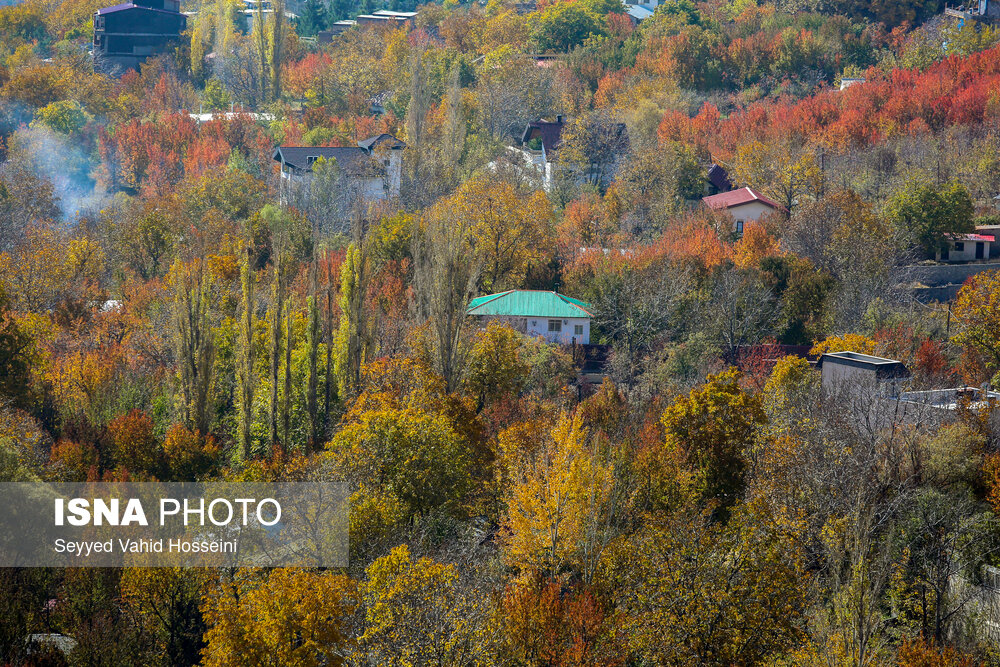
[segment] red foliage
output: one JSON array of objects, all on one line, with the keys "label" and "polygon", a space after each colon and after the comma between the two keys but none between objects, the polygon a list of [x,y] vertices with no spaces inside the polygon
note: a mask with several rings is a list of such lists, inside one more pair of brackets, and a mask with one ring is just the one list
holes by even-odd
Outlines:
[{"label": "red foliage", "polygon": [[[940,129],[950,125],[979,124],[990,120],[990,94],[1000,86],[1000,45],[964,58],[953,55],[922,72],[916,69],[897,69],[886,75],[874,68],[866,72],[867,83],[854,85],[843,91],[827,89],[801,100],[786,99],[770,102],[756,102],[720,121],[714,109],[706,105],[694,119],[675,111],[665,112],[659,128],[660,141],[682,141],[711,150],[730,152],[751,140],[776,141],[791,137],[803,142],[818,139],[832,146],[844,148],[874,144],[886,136],[901,133],[911,134]],[[743,50],[750,48],[745,40],[736,39],[728,47],[729,58],[750,68],[754,59],[741,56]]]}]

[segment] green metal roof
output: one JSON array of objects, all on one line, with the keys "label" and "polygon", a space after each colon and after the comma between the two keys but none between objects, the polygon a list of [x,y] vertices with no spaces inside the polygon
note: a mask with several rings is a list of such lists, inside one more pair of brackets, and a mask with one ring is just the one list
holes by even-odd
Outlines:
[{"label": "green metal roof", "polygon": [[518,317],[563,318],[592,318],[588,303],[549,291],[510,290],[505,292],[479,297],[471,300],[466,313],[470,315],[484,315]]}]

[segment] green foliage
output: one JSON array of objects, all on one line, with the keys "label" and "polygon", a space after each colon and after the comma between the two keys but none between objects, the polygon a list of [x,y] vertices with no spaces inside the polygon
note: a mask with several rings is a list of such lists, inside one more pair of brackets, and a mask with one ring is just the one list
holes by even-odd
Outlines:
[{"label": "green foliage", "polygon": [[320,31],[326,29],[328,23],[326,3],[322,0],[307,0],[303,3],[297,24],[297,34],[307,37],[315,36]]},{"label": "green foliage", "polygon": [[466,382],[469,392],[478,398],[481,405],[486,405],[493,401],[505,397],[515,397],[528,380],[529,366],[521,357],[522,336],[510,327],[502,323],[494,322],[477,333],[468,363]]},{"label": "green foliage", "polygon": [[748,394],[739,386],[740,374],[734,368],[717,375],[710,375],[704,385],[679,398],[665,410],[661,419],[668,447],[675,449],[683,461],[695,472],[694,487],[703,499],[717,501],[724,507],[735,503],[742,493],[747,449],[753,442],[759,430],[767,421],[759,396]]},{"label": "green foliage", "polygon": [[968,189],[954,181],[940,187],[924,184],[918,181],[911,181],[887,203],[887,215],[896,227],[924,251],[931,254],[949,247],[948,235],[974,232],[973,221],[974,208]]},{"label": "green foliage", "polygon": [[228,92],[218,78],[213,77],[206,82],[203,96],[204,104],[210,109],[220,111],[225,111],[229,109],[231,98]]},{"label": "green foliage", "polygon": [[456,432],[447,416],[422,413],[413,409],[380,409],[362,413],[355,422],[345,426],[326,446],[335,468],[350,479],[364,480],[404,503],[410,516],[422,514],[440,508],[454,512],[460,509],[465,493],[470,489],[472,461],[469,443]]},{"label": "green foliage", "polygon": [[77,102],[70,100],[60,100],[49,104],[36,112],[36,118],[33,124],[40,123],[55,131],[68,135],[74,134],[83,128],[92,118]]},{"label": "green foliage", "polygon": [[582,3],[556,2],[544,9],[534,21],[533,36],[540,52],[565,52],[582,43],[592,36],[603,34],[605,29],[599,16],[585,8]]}]

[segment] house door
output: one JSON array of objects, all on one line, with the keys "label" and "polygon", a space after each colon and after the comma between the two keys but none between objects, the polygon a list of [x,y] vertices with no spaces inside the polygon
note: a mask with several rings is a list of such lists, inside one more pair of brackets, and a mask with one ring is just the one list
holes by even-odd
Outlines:
[{"label": "house door", "polygon": [[976,242],[975,257],[977,259],[984,259],[984,242]]}]

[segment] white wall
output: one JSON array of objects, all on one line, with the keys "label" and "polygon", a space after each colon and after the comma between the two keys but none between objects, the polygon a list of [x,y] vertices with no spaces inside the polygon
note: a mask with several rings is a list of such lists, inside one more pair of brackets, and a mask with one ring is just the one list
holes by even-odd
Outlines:
[{"label": "white wall", "polygon": [[[976,249],[977,243],[983,243],[983,257],[979,258],[981,260],[989,258],[990,252],[990,243],[987,241],[957,241],[952,243],[949,251],[948,258],[944,260],[939,250],[935,258],[940,261],[954,262],[965,261],[976,261]],[[963,249],[958,251],[955,245],[961,245]]]},{"label": "white wall", "polygon": [[[559,318],[561,332],[550,332],[548,328],[549,318],[540,318],[530,317],[526,318],[525,333],[529,335],[542,337],[549,342],[568,345],[574,342],[581,344],[589,344],[590,330],[590,318]],[[577,326],[582,327],[582,334],[574,334]]]},{"label": "white wall", "polygon": [[773,208],[759,201],[754,201],[729,208],[727,211],[732,217],[734,222],[734,230],[736,229],[735,224],[736,220],[742,220],[746,223],[753,221],[758,221],[765,216],[774,212]]}]

